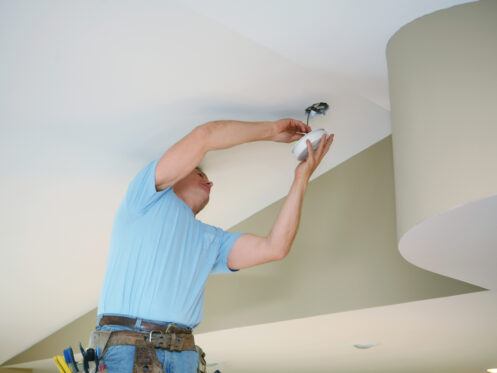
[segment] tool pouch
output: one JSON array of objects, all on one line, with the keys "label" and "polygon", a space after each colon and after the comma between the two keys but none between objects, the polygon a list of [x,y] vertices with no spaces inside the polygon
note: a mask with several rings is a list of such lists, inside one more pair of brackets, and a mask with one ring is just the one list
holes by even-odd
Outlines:
[{"label": "tool pouch", "polygon": [[[144,340],[136,340],[133,344],[135,347],[135,351],[133,373],[163,373],[162,367],[157,358],[154,345]],[[112,345],[126,344],[130,343],[123,340],[119,341],[119,337],[115,338],[109,343],[110,338],[114,332],[112,331],[102,331],[96,330],[91,333],[90,337],[89,346],[101,352],[100,357],[104,356],[107,348]]]},{"label": "tool pouch", "polygon": [[145,341],[141,341],[135,344],[135,349],[134,366],[133,373],[163,373],[162,367],[159,361],[158,361],[154,346],[152,344]]},{"label": "tool pouch", "polygon": [[205,352],[200,348],[201,347],[196,345],[195,348],[198,354],[199,358],[199,362],[197,372],[200,373],[207,373],[207,369],[206,366],[207,366],[205,358]]}]

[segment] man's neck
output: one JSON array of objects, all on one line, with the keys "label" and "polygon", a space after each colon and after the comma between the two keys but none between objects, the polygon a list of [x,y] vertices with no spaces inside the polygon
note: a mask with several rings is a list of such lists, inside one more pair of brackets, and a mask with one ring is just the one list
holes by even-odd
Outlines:
[{"label": "man's neck", "polygon": [[200,209],[199,205],[198,207],[195,200],[189,196],[187,195],[182,194],[181,192],[176,192],[178,191],[174,190],[177,196],[188,206],[189,206],[192,211],[194,215],[197,215],[200,210]]}]

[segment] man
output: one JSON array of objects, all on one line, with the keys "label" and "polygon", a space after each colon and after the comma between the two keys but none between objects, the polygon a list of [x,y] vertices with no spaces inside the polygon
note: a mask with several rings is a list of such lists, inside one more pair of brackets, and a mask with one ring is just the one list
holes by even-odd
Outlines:
[{"label": "man", "polygon": [[198,166],[208,151],[228,148],[243,143],[265,140],[288,143],[298,140],[311,128],[302,122],[292,119],[283,119],[271,122],[215,121],[200,125],[166,151],[160,159],[150,163],[132,180],[115,218],[105,279],[98,309],[97,336],[100,353],[109,373],[170,372],[197,373],[201,351],[195,348],[192,331],[201,321],[205,283],[210,273],[229,272],[285,258],[290,250],[299,223],[304,194],[311,176],[328,150],[333,140],[333,135],[323,137],[316,152],[308,141],[308,159],[297,166],[293,184],[269,235],[262,237],[247,233],[228,232],[200,221],[194,217],[208,204],[212,183]]}]

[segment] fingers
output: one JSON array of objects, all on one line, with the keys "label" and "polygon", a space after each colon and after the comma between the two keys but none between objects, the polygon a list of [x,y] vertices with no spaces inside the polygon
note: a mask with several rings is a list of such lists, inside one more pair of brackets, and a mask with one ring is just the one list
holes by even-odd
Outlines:
[{"label": "fingers", "polygon": [[331,134],[327,136],[325,135],[320,143],[318,151],[318,156],[320,160],[321,160],[328,151],[334,138],[334,134]]},{"label": "fingers", "polygon": [[306,161],[313,163],[315,162],[315,157],[313,148],[311,142],[308,140],[306,140],[306,141],[308,156]]},{"label": "fingers", "polygon": [[323,155],[323,150],[327,142],[328,138],[328,136],[324,134],[321,138],[318,147],[316,151],[316,156],[320,161]]},{"label": "fingers", "polygon": [[[309,140],[307,140],[307,148],[309,156],[307,157],[314,163],[316,160],[318,165],[324,155],[323,151],[327,143],[328,137],[328,136],[324,134],[321,138],[318,146],[316,150],[314,151],[312,146]],[[312,158],[311,156],[312,153]]]},{"label": "fingers", "polygon": [[330,134],[332,135],[329,135],[328,141],[325,148],[325,154],[327,153],[330,148],[330,147],[334,140],[334,134]]},{"label": "fingers", "polygon": [[308,131],[306,125],[302,122],[298,121],[297,124],[298,129],[300,132],[307,133]]},{"label": "fingers", "polygon": [[306,141],[308,154],[308,159],[309,159],[314,162],[317,159],[319,163],[329,149],[334,137],[334,134],[328,135],[324,134],[321,138],[318,147],[314,152],[314,150],[310,141],[308,140]]},{"label": "fingers", "polygon": [[307,159],[301,162],[298,167],[303,170],[308,174],[308,178],[312,174],[319,165],[324,156],[328,151],[334,139],[334,134],[329,135],[323,135],[316,151],[313,150],[312,143],[308,140],[306,140],[307,151],[308,153]]},{"label": "fingers", "polygon": [[295,119],[290,119],[289,122],[290,127],[291,127],[297,131],[299,131],[303,133],[307,133],[310,132],[310,127],[303,122]]}]

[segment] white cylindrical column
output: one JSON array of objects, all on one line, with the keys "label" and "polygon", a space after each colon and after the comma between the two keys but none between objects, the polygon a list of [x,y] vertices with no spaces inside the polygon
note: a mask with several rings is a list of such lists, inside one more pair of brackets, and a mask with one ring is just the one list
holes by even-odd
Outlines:
[{"label": "white cylindrical column", "polygon": [[[497,196],[497,0],[488,0],[458,6],[433,13],[414,21],[400,29],[390,40],[387,49],[390,89],[395,173],[398,235],[401,253],[410,261],[424,268],[483,286],[497,286],[497,271],[489,269],[497,264],[497,209],[492,196]],[[489,272],[486,276],[478,272]]]}]

